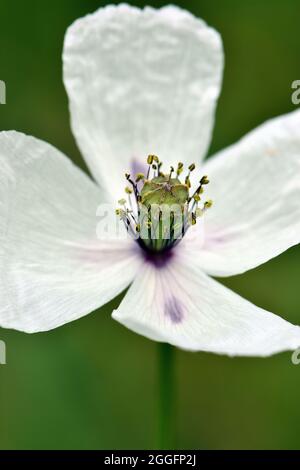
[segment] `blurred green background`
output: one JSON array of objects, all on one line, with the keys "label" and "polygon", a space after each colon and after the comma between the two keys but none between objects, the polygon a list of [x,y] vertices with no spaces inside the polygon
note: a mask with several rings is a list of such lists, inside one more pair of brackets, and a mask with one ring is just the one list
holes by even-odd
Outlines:
[{"label": "blurred green background", "polygon": [[[130,332],[110,318],[111,311],[118,303],[119,298],[104,308],[83,319],[46,334],[27,335],[0,329],[0,338],[7,343],[7,366],[0,366],[0,449],[102,449],[151,448],[155,445],[157,396],[157,344]],[[177,448],[224,449],[300,448],[300,408],[299,404],[300,366],[292,365],[289,352],[266,359],[234,359],[201,353],[195,354],[177,351],[178,404],[177,409]],[[300,78],[299,0],[252,0],[198,0],[175,3],[188,9],[219,30],[223,38],[226,58],[223,92],[219,103],[212,152],[229,144],[266,119],[296,109],[291,103],[291,82]],[[49,2],[37,0],[0,0],[0,78],[7,83],[7,106],[0,106],[0,129],[18,129],[52,143],[85,168],[70,131],[67,98],[62,84],[61,53],[65,29],[73,21],[107,3],[96,0],[53,0]],[[300,324],[299,286],[300,252],[299,246],[248,274],[225,280],[225,284],[260,306],[280,314],[291,321]],[[166,3],[148,1],[153,6],[161,6]],[[144,2],[131,2],[142,7]]]}]

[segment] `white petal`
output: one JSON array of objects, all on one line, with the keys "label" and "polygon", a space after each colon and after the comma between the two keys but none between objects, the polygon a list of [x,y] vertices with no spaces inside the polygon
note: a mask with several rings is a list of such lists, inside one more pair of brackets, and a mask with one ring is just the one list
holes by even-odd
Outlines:
[{"label": "white petal", "polygon": [[0,138],[0,326],[30,332],[49,330],[85,315],[110,300],[124,289],[133,279],[136,268],[135,256],[128,246],[128,242],[107,242],[98,240],[96,234],[97,220],[96,213],[97,207],[101,200],[101,193],[95,184],[58,151],[48,144],[16,132],[2,132]]},{"label": "white petal", "polygon": [[215,105],[220,89],[223,61],[222,45],[218,33],[189,13],[174,6],[169,6],[158,10],[148,7],[142,10],[122,4],[118,6],[108,6],[74,23],[66,34],[64,50],[64,81],[69,96],[73,130],[80,148],[93,174],[100,184],[104,184],[112,191],[119,191],[120,184],[124,185],[123,172],[131,170],[133,162],[143,163],[149,153],[157,154],[167,164],[183,160],[190,163],[203,157],[209,144],[213,122]]},{"label": "white petal", "polygon": [[257,307],[215,281],[195,267],[188,267],[183,261],[175,262],[166,268],[156,269],[149,264],[133,283],[118,309],[114,311],[113,318],[136,332],[154,340],[166,342],[187,350],[198,350],[231,355],[258,356],[265,356],[285,350],[295,350],[300,344],[300,327],[291,324],[279,317],[262,309]]},{"label": "white petal", "polygon": [[[290,247],[299,243],[300,237],[300,110],[269,121],[249,134],[236,144],[224,150],[207,162],[203,172],[209,175],[211,182],[207,188],[207,193],[214,201],[214,207],[204,216],[205,232],[204,245],[198,255],[197,260],[208,274],[223,276],[238,274],[255,267],[278,255]],[[193,255],[195,260],[195,249]]]}]

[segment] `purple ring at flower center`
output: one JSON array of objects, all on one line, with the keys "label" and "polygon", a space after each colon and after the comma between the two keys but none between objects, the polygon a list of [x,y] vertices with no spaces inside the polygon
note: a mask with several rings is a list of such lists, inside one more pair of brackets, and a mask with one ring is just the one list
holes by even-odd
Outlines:
[{"label": "purple ring at flower center", "polygon": [[149,264],[153,265],[156,269],[161,269],[167,266],[174,257],[174,250],[172,249],[168,249],[164,251],[160,252],[152,252],[145,249],[141,246],[141,251],[143,256],[146,263]]}]

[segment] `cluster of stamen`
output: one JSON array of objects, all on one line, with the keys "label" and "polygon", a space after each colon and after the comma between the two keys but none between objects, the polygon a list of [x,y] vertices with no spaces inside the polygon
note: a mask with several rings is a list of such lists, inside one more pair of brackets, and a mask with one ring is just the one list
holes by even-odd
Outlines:
[{"label": "cluster of stamen", "polygon": [[129,174],[125,174],[127,185],[125,189],[126,197],[118,201],[120,206],[115,212],[124,223],[128,232],[146,251],[158,253],[171,248],[182,239],[189,228],[197,223],[197,219],[202,216],[212,205],[212,200],[202,201],[205,186],[209,183],[207,175],[201,178],[195,191],[190,196],[191,185],[190,176],[196,167],[194,163],[189,166],[183,184],[180,178],[184,170],[183,162],[178,163],[176,170],[172,166],[168,174],[162,173],[162,163],[156,155],[149,155],[147,159],[148,169],[147,174],[139,173],[133,177]]}]

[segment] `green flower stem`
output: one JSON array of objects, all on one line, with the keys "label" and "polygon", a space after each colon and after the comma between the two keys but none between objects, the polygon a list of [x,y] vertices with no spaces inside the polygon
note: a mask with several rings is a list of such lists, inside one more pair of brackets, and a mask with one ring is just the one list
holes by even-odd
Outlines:
[{"label": "green flower stem", "polygon": [[175,398],[174,394],[175,390],[175,350],[171,345],[163,343],[158,344],[159,352],[158,356],[159,362],[159,421],[158,448],[161,450],[174,450],[175,406]]}]

